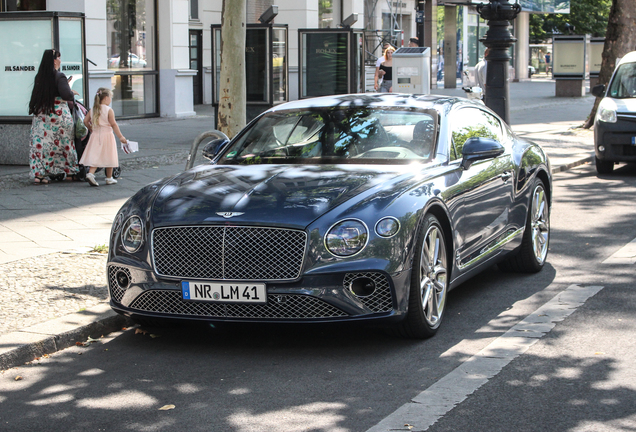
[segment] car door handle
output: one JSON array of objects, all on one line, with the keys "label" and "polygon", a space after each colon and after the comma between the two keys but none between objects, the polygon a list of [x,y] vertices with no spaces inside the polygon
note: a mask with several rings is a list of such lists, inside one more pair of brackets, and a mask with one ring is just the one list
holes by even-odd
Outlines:
[{"label": "car door handle", "polygon": [[504,183],[505,182],[506,182],[511,178],[512,174],[510,171],[506,171],[502,173],[501,176],[500,176]]}]

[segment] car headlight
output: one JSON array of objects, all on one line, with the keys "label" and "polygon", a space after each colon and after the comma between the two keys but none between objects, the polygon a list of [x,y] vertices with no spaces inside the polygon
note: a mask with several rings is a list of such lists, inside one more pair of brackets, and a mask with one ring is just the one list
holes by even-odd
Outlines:
[{"label": "car headlight", "polygon": [[616,123],[617,119],[616,111],[617,109],[616,103],[610,98],[603,98],[598,108],[597,113],[597,119],[604,122],[611,123]]},{"label": "car headlight", "polygon": [[122,244],[126,251],[133,253],[139,250],[143,242],[143,223],[140,217],[136,216],[131,216],[124,224],[122,231],[121,238]]},{"label": "car headlight", "polygon": [[368,238],[368,231],[365,224],[358,220],[348,219],[337,223],[329,229],[325,238],[325,245],[328,251],[334,255],[342,257],[351,256],[361,251],[366,245]]},{"label": "car headlight", "polygon": [[375,229],[376,233],[380,236],[386,238],[392,237],[398,233],[400,227],[399,222],[396,218],[392,217],[385,217],[377,222]]}]

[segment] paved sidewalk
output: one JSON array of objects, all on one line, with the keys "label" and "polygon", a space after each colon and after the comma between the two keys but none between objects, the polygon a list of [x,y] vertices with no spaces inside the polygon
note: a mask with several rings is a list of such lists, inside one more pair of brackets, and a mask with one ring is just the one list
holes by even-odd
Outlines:
[{"label": "paved sidewalk", "polygon": [[[119,121],[124,136],[140,142],[140,152],[128,155],[120,154],[122,174],[117,185],[105,186],[102,173],[96,177],[102,186],[95,188],[81,182],[64,182],[35,186],[28,179],[26,166],[0,166],[0,288],[0,371],[38,357],[117,329],[127,322],[108,308],[105,267],[106,256],[97,252],[107,245],[112,221],[119,208],[131,195],[148,183],[183,170],[186,156],[194,139],[202,132],[213,128],[212,109],[200,105],[196,117],[184,119],[152,119]],[[593,160],[593,140],[591,131],[571,128],[583,123],[594,101],[592,96],[581,98],[554,98],[554,82],[546,80],[511,84],[511,123],[518,134],[541,144],[550,156],[554,173]],[[463,96],[462,89],[439,89],[433,93]]]}]

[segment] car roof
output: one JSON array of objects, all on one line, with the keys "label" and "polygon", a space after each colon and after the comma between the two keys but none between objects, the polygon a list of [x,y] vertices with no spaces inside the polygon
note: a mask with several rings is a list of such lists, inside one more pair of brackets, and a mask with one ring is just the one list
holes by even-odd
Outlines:
[{"label": "car roof", "polygon": [[636,62],[636,51],[631,51],[633,52],[630,52],[623,57],[621,59],[617,65],[618,66],[625,63],[629,63]]},{"label": "car roof", "polygon": [[350,94],[327,96],[297,100],[278,105],[268,111],[272,112],[303,109],[320,108],[329,108],[340,107],[345,108],[366,107],[377,108],[386,107],[425,109],[435,109],[440,110],[444,106],[450,106],[461,102],[483,106],[478,102],[456,97],[439,95],[418,95],[395,93],[361,93],[359,94]]}]

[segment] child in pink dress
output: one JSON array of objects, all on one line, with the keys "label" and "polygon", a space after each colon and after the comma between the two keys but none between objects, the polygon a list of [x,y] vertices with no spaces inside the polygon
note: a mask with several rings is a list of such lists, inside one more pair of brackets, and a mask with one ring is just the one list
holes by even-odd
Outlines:
[{"label": "child in pink dress", "polygon": [[113,110],[109,106],[112,101],[112,93],[110,89],[104,88],[99,88],[95,97],[93,106],[84,119],[84,123],[91,132],[91,135],[85,150],[79,163],[90,167],[89,171],[86,175],[86,179],[90,186],[100,186],[96,180],[94,174],[98,167],[105,167],[106,178],[105,181],[107,185],[117,184],[117,180],[112,178],[113,168],[119,166],[115,136],[115,132],[122,143],[127,143],[126,139],[121,133],[114,116]]}]

